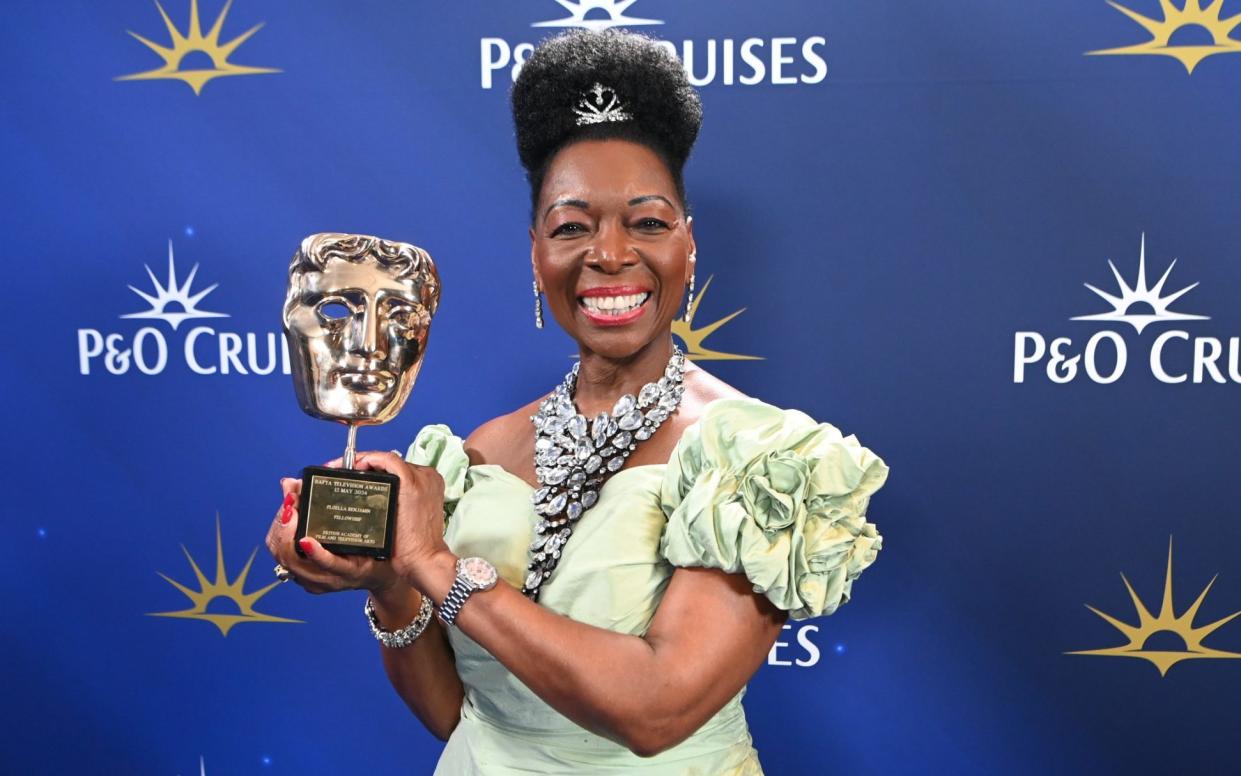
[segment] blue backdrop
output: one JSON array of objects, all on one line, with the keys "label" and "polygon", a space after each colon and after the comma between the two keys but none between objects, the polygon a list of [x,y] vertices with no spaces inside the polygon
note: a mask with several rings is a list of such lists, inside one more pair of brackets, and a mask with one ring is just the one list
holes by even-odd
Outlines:
[{"label": "blue backdrop", "polygon": [[15,329],[3,352],[5,525],[0,551],[6,773],[429,773],[440,750],[387,684],[356,593],[312,598],[291,584],[274,588],[263,536],[281,498],[276,479],[339,454],[343,431],[299,412],[276,339],[288,258],[306,233],[351,230],[419,243],[435,257],[446,289],[419,384],[398,421],[360,434],[365,449],[403,448],[423,422],[446,422],[459,434],[550,389],[569,367],[570,340],[532,325],[526,187],[517,162],[506,98],[513,68],[556,23],[599,26],[621,21],[672,42],[701,84],[707,120],[687,173],[705,290],[695,330],[745,308],[694,347],[762,359],[699,361],[744,392],[835,424],[886,458],[893,474],[870,508],[885,548],[836,616],[789,627],[745,700],[758,749],[768,773],[1219,773],[1234,768],[1241,620],[1211,626],[1241,609],[1238,406],[1241,269],[1239,55],[1241,2],[1120,0],[1124,13],[1102,1],[812,2],[465,0],[449,2],[235,0],[212,37],[223,2],[202,0],[196,36],[188,0],[162,0],[172,30],[149,1],[6,3],[2,29],[7,305]]}]

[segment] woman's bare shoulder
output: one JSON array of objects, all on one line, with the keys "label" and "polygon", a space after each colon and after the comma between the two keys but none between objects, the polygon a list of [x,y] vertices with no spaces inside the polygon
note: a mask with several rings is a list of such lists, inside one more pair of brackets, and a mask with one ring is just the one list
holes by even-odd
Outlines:
[{"label": "woman's bare shoulder", "polygon": [[[690,399],[693,405],[700,409],[715,399],[742,398],[748,398],[748,395],[717,377],[701,367],[695,364],[687,367],[684,380],[686,388],[686,398]],[[691,413],[696,416],[698,412]]]},{"label": "woman's bare shoulder", "polygon": [[472,464],[491,463],[505,464],[509,454],[514,448],[525,449],[533,445],[533,428],[529,417],[535,413],[544,396],[540,396],[532,401],[510,412],[491,419],[478,426],[463,442]]},{"label": "woman's bare shoulder", "polygon": [[698,366],[687,364],[684,376],[685,393],[678,410],[662,425],[648,443],[633,453],[630,464],[635,466],[650,463],[662,463],[668,461],[675,447],[687,429],[699,420],[708,403],[718,399],[746,398],[746,394]]}]

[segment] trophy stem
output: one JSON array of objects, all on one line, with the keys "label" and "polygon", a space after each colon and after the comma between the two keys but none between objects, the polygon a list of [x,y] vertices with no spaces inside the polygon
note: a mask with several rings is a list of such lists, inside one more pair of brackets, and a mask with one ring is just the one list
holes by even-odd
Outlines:
[{"label": "trophy stem", "polygon": [[343,462],[344,467],[350,469],[354,468],[356,452],[356,447],[357,425],[350,423],[348,426],[348,434],[345,452],[344,451]]}]

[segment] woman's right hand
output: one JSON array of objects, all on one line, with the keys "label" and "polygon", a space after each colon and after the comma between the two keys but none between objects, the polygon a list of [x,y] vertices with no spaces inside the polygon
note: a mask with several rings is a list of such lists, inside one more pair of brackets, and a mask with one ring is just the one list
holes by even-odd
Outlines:
[{"label": "woman's right hand", "polygon": [[275,561],[290,571],[292,580],[308,592],[316,594],[355,589],[364,589],[379,594],[392,590],[401,580],[394,571],[390,562],[357,555],[336,555],[328,551],[315,539],[308,537],[301,539],[301,546],[307,557],[298,556],[294,543],[302,481],[294,478],[282,478],[280,482],[284,499],[268,531],[266,545]]}]

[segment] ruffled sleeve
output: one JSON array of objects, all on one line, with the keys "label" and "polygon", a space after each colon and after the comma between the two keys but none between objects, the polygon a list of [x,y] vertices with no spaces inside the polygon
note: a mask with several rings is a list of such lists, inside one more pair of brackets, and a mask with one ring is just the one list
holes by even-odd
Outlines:
[{"label": "ruffled sleeve", "polygon": [[874,561],[883,541],[874,524],[864,519],[870,496],[884,484],[889,468],[877,455],[828,423],[817,423],[802,411],[779,408],[749,397],[711,401],[697,423],[687,428],[671,457],[661,486],[661,504],[668,521],[659,546],[662,554],[672,565],[717,568],[730,573],[744,573],[757,591],[796,620],[830,614],[850,598],[853,581]]},{"label": "ruffled sleeve", "polygon": [[468,487],[468,472],[470,463],[461,438],[453,434],[449,427],[443,424],[428,424],[420,430],[406,452],[405,460],[413,464],[433,467],[439,472],[445,482],[444,508],[446,517],[451,515],[457,503]]}]

